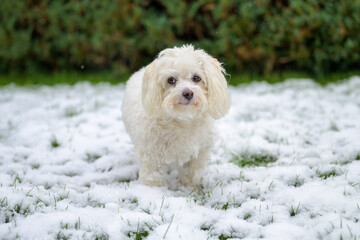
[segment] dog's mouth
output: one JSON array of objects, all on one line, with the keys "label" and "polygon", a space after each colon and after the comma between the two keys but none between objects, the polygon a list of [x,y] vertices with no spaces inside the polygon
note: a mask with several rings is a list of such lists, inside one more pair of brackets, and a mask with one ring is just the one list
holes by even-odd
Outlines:
[{"label": "dog's mouth", "polygon": [[186,105],[184,106],[189,105],[191,105],[191,101],[189,101],[184,103],[182,102],[177,103],[180,105]]},{"label": "dog's mouth", "polygon": [[190,101],[180,101],[177,103],[178,105],[187,106],[196,106],[194,107],[198,106],[198,102],[196,101],[188,100]]},{"label": "dog's mouth", "polygon": [[178,101],[173,105],[174,109],[182,112],[183,111],[193,111],[199,107],[200,102],[195,100],[191,99],[193,100],[180,100]]},{"label": "dog's mouth", "polygon": [[189,99],[189,100],[184,98],[180,98],[180,100],[179,98],[176,104],[179,105],[188,106],[193,105],[197,105],[198,103],[195,98]]}]

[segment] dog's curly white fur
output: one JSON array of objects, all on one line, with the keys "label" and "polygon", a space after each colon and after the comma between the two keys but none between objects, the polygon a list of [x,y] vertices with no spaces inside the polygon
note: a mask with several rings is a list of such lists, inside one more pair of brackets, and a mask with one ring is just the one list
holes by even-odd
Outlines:
[{"label": "dog's curly white fur", "polygon": [[190,44],[179,47],[171,48],[161,51],[157,58],[146,67],[133,74],[127,83],[122,106],[123,119],[127,130],[135,147],[136,155],[140,162],[140,168],[139,179],[143,184],[161,186],[166,184],[166,175],[169,167],[174,167],[179,169],[180,182],[185,185],[196,185],[200,183],[209,156],[209,152],[213,139],[213,120],[221,118],[230,110],[230,96],[224,75],[225,71],[219,62],[202,50],[195,49]]}]

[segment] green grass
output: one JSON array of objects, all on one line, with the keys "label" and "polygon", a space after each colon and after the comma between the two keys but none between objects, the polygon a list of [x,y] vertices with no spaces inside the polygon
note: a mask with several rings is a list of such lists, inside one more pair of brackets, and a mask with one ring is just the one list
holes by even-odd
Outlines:
[{"label": "green grass", "polygon": [[140,231],[136,232],[130,232],[126,235],[131,239],[139,240],[144,239],[149,235],[149,232],[147,231]]},{"label": "green grass", "polygon": [[219,238],[219,240],[225,240],[231,237],[224,235],[220,235]]},{"label": "green grass", "polygon": [[243,154],[237,155],[233,154],[233,158],[229,161],[239,166],[240,167],[259,166],[265,166],[269,163],[274,162],[277,160],[277,156],[272,155],[268,154],[257,154],[259,155]]},{"label": "green grass", "polygon": [[[85,81],[93,83],[106,82],[113,84],[124,82],[128,79],[131,73],[128,73],[121,76],[118,76],[111,72],[86,72],[64,71],[59,72],[49,73],[34,72],[36,73],[13,73],[5,75],[0,75],[0,87],[12,83],[23,86],[32,85],[44,85],[67,84],[71,85],[81,81]],[[326,85],[327,83],[331,83],[343,80],[355,75],[360,75],[360,70],[359,72],[335,73],[323,76],[313,76],[305,73],[297,72],[292,72],[274,73],[263,75],[256,73],[243,72],[241,73],[231,73],[226,77],[228,80],[230,85],[236,85],[253,82],[254,81],[265,81],[269,83],[278,83],[290,78],[302,78],[313,79],[322,85]]]},{"label": "green grass", "polygon": [[246,213],[243,219],[246,220],[252,217],[252,215],[249,211],[249,213]]},{"label": "green grass", "polygon": [[271,84],[276,83],[282,82],[287,79],[313,79],[321,85],[326,85],[326,84],[338,82],[342,80],[347,79],[353,76],[360,76],[360,71],[353,71],[355,72],[335,73],[319,76],[317,76],[305,73],[299,72],[277,72],[265,75],[254,73],[237,73],[231,74],[227,78],[230,84],[231,85],[235,85],[250,83],[256,81],[264,81]]},{"label": "green grass", "polygon": [[298,207],[291,206],[290,209],[290,216],[293,217],[297,215],[300,211],[299,209],[300,205],[300,203],[296,206]]},{"label": "green grass", "polygon": [[319,169],[317,170],[316,171],[316,175],[317,173],[318,177],[324,180],[330,178],[330,177],[334,177],[338,176],[342,174],[343,173],[335,170],[337,169],[333,169],[328,171],[320,171]]},{"label": "green grass", "polygon": [[296,178],[292,181],[291,181],[289,185],[295,187],[300,187],[304,184],[304,180],[302,177],[301,179],[299,175],[296,175]]},{"label": "green grass", "polygon": [[85,161],[89,163],[93,163],[101,157],[101,155],[97,154],[86,153],[86,156]]},{"label": "green grass", "polygon": [[12,83],[23,86],[30,85],[49,85],[49,86],[57,84],[68,84],[72,85],[78,82],[86,81],[92,83],[107,82],[113,84],[124,82],[129,78],[129,74],[119,77],[115,75],[110,72],[94,73],[66,72],[55,72],[50,74],[46,73],[38,73],[14,73],[6,75],[0,75],[0,86],[8,85],[8,84]]},{"label": "green grass", "polygon": [[16,221],[17,216],[20,215],[26,216],[30,214],[30,203],[26,205],[27,204],[23,204],[23,200],[20,201],[22,202],[17,203],[12,206],[8,203],[8,201],[7,197],[4,197],[0,202],[0,211],[3,215],[3,219],[1,221],[4,223],[9,223],[13,221]]},{"label": "green grass", "polygon": [[51,148],[56,148],[60,146],[60,144],[56,137],[54,136],[53,135],[50,141],[51,141],[50,145],[51,143]]},{"label": "green grass", "polygon": [[223,205],[222,210],[227,210],[229,205],[229,202],[227,202],[227,203]]}]

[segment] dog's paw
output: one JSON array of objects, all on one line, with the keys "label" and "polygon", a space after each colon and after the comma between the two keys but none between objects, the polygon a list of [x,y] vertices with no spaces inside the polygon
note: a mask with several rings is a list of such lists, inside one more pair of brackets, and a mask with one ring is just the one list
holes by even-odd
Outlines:
[{"label": "dog's paw", "polygon": [[165,180],[161,174],[157,172],[152,173],[148,173],[140,172],[139,177],[140,182],[146,185],[151,186],[165,186],[166,184]]}]

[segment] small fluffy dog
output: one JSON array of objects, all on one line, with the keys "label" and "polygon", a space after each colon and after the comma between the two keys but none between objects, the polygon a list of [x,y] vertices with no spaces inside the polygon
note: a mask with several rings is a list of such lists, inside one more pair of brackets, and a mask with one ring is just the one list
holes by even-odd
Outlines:
[{"label": "small fluffy dog", "polygon": [[195,49],[190,44],[185,46],[166,49],[160,52],[157,58],[146,67],[133,74],[127,82],[122,108],[123,121],[135,147],[136,155],[140,162],[140,169],[139,178],[142,183],[153,186],[166,186],[169,169],[177,169],[180,183],[184,185],[196,185],[200,183],[209,156],[209,152],[213,139],[213,120],[221,118],[228,113],[230,106],[230,96],[227,86],[227,82],[224,76],[225,71],[217,60],[209,55],[204,50]]}]

